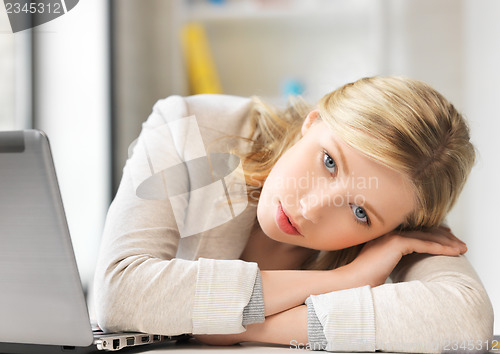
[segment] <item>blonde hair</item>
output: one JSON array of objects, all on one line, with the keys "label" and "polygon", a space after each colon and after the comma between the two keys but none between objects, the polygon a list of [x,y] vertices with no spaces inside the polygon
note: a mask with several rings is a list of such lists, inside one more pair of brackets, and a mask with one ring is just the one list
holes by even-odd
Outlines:
[{"label": "blonde hair", "polygon": [[312,106],[308,104],[300,97],[291,97],[288,107],[280,111],[264,102],[258,97],[252,97],[253,104],[250,116],[252,129],[249,136],[252,146],[250,152],[243,155],[243,168],[249,193],[253,197],[248,199],[255,204],[258,200],[260,190],[270,172],[283,153],[293,145],[300,139],[302,124],[307,114],[312,110]]},{"label": "blonde hair", "polygon": [[[345,142],[367,156],[384,165],[409,177],[416,199],[416,206],[400,226],[400,230],[425,230],[438,226],[455,203],[466,181],[475,159],[475,152],[470,140],[469,128],[464,118],[448,100],[430,86],[418,80],[392,76],[364,78],[344,86],[324,96],[319,103],[321,119]],[[292,103],[285,111],[279,112],[255,98],[252,119],[254,128],[251,135],[253,149],[243,157],[245,172],[250,189],[259,190],[274,165],[284,152],[300,138],[300,129],[305,117],[312,108],[300,100]],[[303,268],[314,269],[331,269],[348,263],[356,257],[363,245],[358,245],[344,250],[323,252],[306,261]]]}]

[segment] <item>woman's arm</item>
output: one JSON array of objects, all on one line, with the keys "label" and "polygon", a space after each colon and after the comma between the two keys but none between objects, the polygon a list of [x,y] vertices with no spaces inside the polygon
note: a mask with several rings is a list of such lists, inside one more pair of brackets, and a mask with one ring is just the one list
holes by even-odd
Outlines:
[{"label": "woman's arm", "polygon": [[220,335],[207,335],[195,336],[195,338],[204,343],[214,345],[229,345],[241,342],[255,342],[281,344],[293,347],[294,343],[297,347],[308,344],[308,321],[307,306],[301,305],[287,310],[267,317],[265,322],[248,325],[246,331],[238,334]]},{"label": "woman's arm", "polygon": [[[472,351],[484,351],[492,335],[493,313],[489,299],[478,277],[464,256],[447,257],[424,254],[412,254],[404,257],[392,275],[393,284],[352,289],[310,297],[315,312],[323,325],[323,332],[328,342],[327,349],[335,351],[372,350],[380,350],[402,352],[439,352],[447,350]],[[406,240],[398,237],[395,241],[388,237],[383,237],[367,245],[358,258],[346,267],[357,268],[361,276],[365,277],[373,272],[375,267],[367,267],[377,259],[383,262],[392,258],[388,249]],[[422,246],[427,243],[429,236],[421,233],[412,235],[423,240]],[[446,234],[429,235],[435,238],[450,237]],[[387,251],[387,256],[380,258],[379,251]]]},{"label": "woman's arm", "polygon": [[[321,340],[311,339],[311,348],[323,348],[334,351],[370,351],[379,350],[410,352],[434,352],[466,344],[469,350],[479,351],[485,348],[492,331],[492,309],[483,287],[464,256],[456,256],[465,250],[464,246],[449,233],[440,230],[433,233],[411,233],[403,237],[393,234],[380,238],[368,245],[355,261],[342,269],[358,282],[371,285],[312,296],[308,300],[309,319],[305,319],[305,306],[301,306],[267,317],[265,324],[255,324],[247,327],[247,332],[236,335],[202,337],[202,341],[213,344],[228,344],[247,340],[287,344],[293,339],[307,344],[306,322],[321,322],[319,333],[314,333],[314,329],[308,334]],[[393,273],[394,284],[379,284],[392,270],[405,253],[422,252],[455,255],[455,257],[433,257],[429,255],[417,254],[406,256]],[[322,274],[334,274],[334,271],[327,271]],[[292,316],[297,316],[292,322]]]},{"label": "woman's arm", "polygon": [[404,236],[397,233],[389,233],[367,244],[359,256],[352,264],[329,271],[261,271],[263,292],[265,307],[265,315],[269,316],[294,307],[303,304],[308,296],[322,294],[345,289],[355,288],[367,285],[374,287],[384,283],[403,256],[412,252],[454,256],[466,251],[465,244],[451,234],[448,228],[441,228],[432,232],[418,232],[408,233]]},{"label": "woman's arm", "polygon": [[416,254],[407,257],[399,264],[392,276],[394,283],[372,289],[377,331],[377,347],[393,345],[395,351],[422,352],[421,347],[426,346],[432,351],[440,351],[451,350],[479,352],[485,351],[493,334],[493,310],[488,296],[480,280],[465,256],[453,257],[445,257]]},{"label": "woman's arm", "polygon": [[[244,331],[244,309],[248,303],[258,275],[257,263],[234,260],[220,260],[200,258],[196,261],[176,258],[180,235],[175,216],[184,215],[184,209],[166,199],[162,200],[138,198],[138,191],[142,181],[149,176],[160,177],[167,158],[182,159],[176,153],[183,154],[182,149],[164,151],[170,142],[167,122],[172,119],[178,123],[191,113],[182,97],[174,96],[158,102],[144,126],[133,155],[127,162],[118,192],[108,212],[99,258],[94,280],[94,289],[96,314],[100,326],[109,330],[134,331],[171,335],[186,333],[232,333]],[[231,104],[219,96],[211,99],[204,98],[205,109],[213,114],[215,108],[208,105],[215,100],[225,101],[228,108],[243,110],[248,104],[248,100],[231,99]],[[161,187],[165,184],[151,183],[140,193],[161,197],[153,187]],[[186,138],[181,130],[175,134],[179,147]],[[179,185],[188,183],[186,179],[180,178],[168,181]],[[220,119],[234,119],[245,116],[228,116],[221,113]],[[197,247],[196,239],[191,239],[193,249]]]},{"label": "woman's arm", "polygon": [[263,294],[265,309],[265,317],[270,316],[295,307],[305,303],[305,300],[311,295],[316,295],[326,293],[343,289],[352,288],[364,285],[363,280],[352,276],[351,272],[344,268],[327,271],[312,271],[302,270],[296,271],[290,270],[276,271],[261,271]]},{"label": "woman's arm", "polygon": [[[320,316],[326,315],[322,332],[326,341],[313,339],[314,331],[308,333],[307,324],[318,320],[314,306],[309,303],[309,317],[305,304],[265,318],[265,323],[249,325],[241,337],[225,338],[230,341],[254,341],[337,351],[364,351],[379,350],[395,352],[440,352],[444,351],[481,352],[489,349],[493,323],[493,311],[487,295],[476,274],[464,256],[453,257],[433,256],[426,254],[413,254],[404,258],[393,273],[394,284],[386,284],[372,288],[368,287],[335,292],[322,296],[318,296],[317,303]],[[358,305],[366,302],[365,306]]]}]

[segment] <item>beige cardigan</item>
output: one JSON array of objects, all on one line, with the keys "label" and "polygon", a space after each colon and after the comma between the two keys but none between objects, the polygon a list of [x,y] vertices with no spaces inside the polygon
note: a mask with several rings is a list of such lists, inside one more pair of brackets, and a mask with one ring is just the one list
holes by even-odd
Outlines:
[{"label": "beige cardigan", "polygon": [[[138,331],[170,335],[185,333],[201,334],[238,333],[246,330],[242,323],[242,312],[250,299],[259,270],[257,264],[239,260],[256,219],[255,206],[248,206],[233,219],[207,231],[187,237],[180,236],[172,205],[168,200],[148,200],[137,197],[138,189],[147,177],[159,172],[151,159],[140,154],[137,145],[150,152],[155,151],[161,143],[148,141],[146,132],[156,129],[173,120],[195,116],[205,148],[226,153],[233,146],[244,147],[242,139],[220,139],[229,136],[246,136],[250,130],[248,116],[250,102],[247,98],[219,95],[198,95],[184,98],[173,96],[158,102],[144,125],[133,155],[127,162],[118,192],[108,212],[95,278],[95,302],[98,322],[104,329]],[[358,351],[378,350],[420,352],[427,351],[441,351],[447,344],[465,340],[474,341],[476,349],[492,336],[493,312],[489,299],[479,279],[465,257],[431,257],[423,255],[406,256],[392,274],[393,284],[387,284],[374,288],[366,287],[335,292],[310,297],[328,343],[327,350]]]}]

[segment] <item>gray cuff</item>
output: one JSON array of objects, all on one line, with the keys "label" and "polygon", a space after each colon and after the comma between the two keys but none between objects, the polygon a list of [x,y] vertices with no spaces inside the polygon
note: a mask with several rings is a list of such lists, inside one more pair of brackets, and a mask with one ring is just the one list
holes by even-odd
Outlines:
[{"label": "gray cuff", "polygon": [[262,286],[262,281],[260,271],[257,271],[257,274],[252,294],[248,304],[245,307],[243,311],[243,316],[242,325],[244,326],[255,323],[262,323],[265,321],[264,308],[264,304]]},{"label": "gray cuff", "polygon": [[318,318],[316,313],[314,309],[314,306],[310,297],[308,297],[305,302],[307,306],[308,324],[308,339],[310,346],[311,350],[326,350],[327,344],[327,340],[324,334],[322,325]]}]

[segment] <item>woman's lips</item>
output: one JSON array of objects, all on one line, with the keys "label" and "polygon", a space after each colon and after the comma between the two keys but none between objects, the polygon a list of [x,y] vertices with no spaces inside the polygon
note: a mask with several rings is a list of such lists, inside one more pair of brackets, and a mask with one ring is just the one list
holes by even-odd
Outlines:
[{"label": "woman's lips", "polygon": [[300,235],[299,231],[292,225],[288,217],[285,213],[282,207],[281,202],[278,206],[276,214],[276,223],[280,230],[288,234],[293,235]]}]

